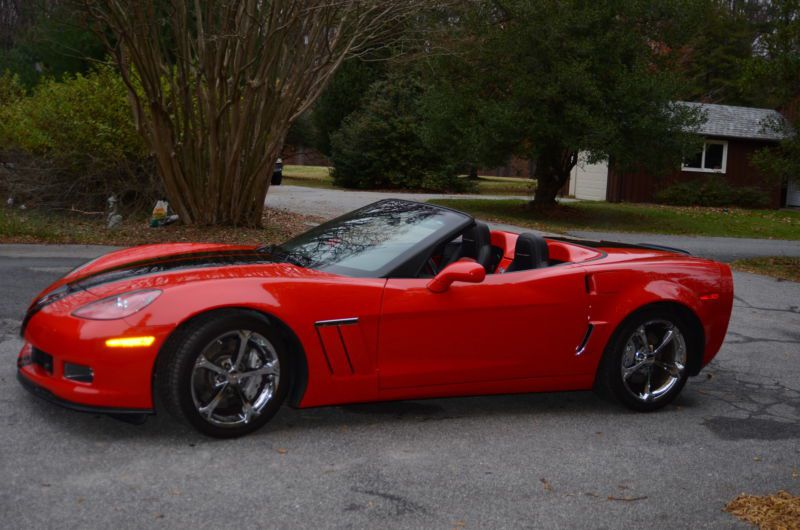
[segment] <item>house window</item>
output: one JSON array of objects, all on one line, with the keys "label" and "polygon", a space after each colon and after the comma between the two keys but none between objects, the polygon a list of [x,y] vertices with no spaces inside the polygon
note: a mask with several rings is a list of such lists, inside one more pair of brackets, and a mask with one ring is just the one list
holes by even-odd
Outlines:
[{"label": "house window", "polygon": [[706,140],[701,151],[690,157],[685,158],[682,167],[683,171],[708,172],[725,173],[727,161],[728,141]]}]

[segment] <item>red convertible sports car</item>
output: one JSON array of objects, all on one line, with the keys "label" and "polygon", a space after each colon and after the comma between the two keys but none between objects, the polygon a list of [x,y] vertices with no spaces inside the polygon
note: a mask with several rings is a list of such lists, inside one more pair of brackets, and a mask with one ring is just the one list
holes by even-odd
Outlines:
[{"label": "red convertible sports car", "polygon": [[37,396],[72,409],[138,417],[165,409],[209,436],[241,436],[266,424],[286,399],[295,408],[359,402],[486,394],[598,389],[638,411],[653,411],[677,397],[689,375],[696,375],[720,350],[732,309],[733,285],[730,267],[663,247],[563,239],[496,231],[457,210],[402,200],[385,199],[321,225],[281,245],[261,247],[208,244],[149,245],[112,252],[82,266],[47,288],[28,309],[21,329],[25,342],[18,360],[18,380]]}]

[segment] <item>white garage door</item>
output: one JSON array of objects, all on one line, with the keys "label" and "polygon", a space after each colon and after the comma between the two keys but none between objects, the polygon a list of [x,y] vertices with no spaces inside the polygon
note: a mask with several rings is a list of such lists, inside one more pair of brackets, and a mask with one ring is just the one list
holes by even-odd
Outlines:
[{"label": "white garage door", "polygon": [[606,162],[601,162],[594,164],[587,163],[585,153],[580,153],[578,162],[572,171],[570,182],[569,191],[571,195],[578,199],[591,200],[606,200],[606,193],[608,177],[608,166]]},{"label": "white garage door", "polygon": [[787,192],[787,206],[796,206],[800,207],[800,179],[794,179],[789,181]]}]

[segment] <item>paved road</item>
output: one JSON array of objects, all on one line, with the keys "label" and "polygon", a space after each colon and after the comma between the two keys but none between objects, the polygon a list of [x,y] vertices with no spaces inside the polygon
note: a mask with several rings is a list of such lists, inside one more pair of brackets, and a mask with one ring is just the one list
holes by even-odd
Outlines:
[{"label": "paved road", "polygon": [[525,199],[531,197],[525,196],[492,196],[461,194],[457,195],[425,193],[401,193],[366,191],[347,191],[336,189],[315,188],[289,185],[271,186],[265,204],[270,207],[327,218],[331,218],[348,212],[376,201],[388,198],[403,198],[422,202],[436,198],[448,198],[509,199]]},{"label": "paved road", "polygon": [[630,413],[587,392],[433,400],[281,411],[268,428],[241,440],[217,441],[201,437],[160,415],[141,427],[55,408],[27,394],[15,381],[15,359],[21,343],[17,335],[21,313],[37,291],[88,257],[85,249],[72,259],[65,250],[56,257],[36,257],[0,246],[0,391],[0,511],[4,528],[137,528],[145,526],[196,527],[414,528],[638,528],[659,525],[681,528],[746,528],[720,509],[740,492],[766,493],[784,489],[800,495],[800,285],[736,273],[737,298],[731,328],[721,354],[700,377],[692,379],[675,405],[652,415]]},{"label": "paved road", "polygon": [[[568,234],[576,237],[634,243],[646,242],[685,249],[695,255],[728,262],[736,259],[763,256],[791,256],[800,257],[800,241],[712,237],[675,236],[636,233],[577,231]],[[337,216],[375,201],[386,198],[401,197],[413,200],[425,201],[434,198],[467,198],[471,197],[495,199],[505,199],[510,197],[421,194],[395,194],[383,192],[358,192],[290,186],[271,187],[267,199],[267,206],[302,213],[307,213],[327,218]],[[492,227],[518,232],[531,230],[530,229],[504,224],[490,223]]]}]

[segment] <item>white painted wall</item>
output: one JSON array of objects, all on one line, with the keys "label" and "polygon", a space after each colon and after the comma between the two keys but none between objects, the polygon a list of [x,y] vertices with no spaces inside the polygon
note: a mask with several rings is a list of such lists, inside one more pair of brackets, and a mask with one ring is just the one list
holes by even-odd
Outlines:
[{"label": "white painted wall", "polygon": [[790,179],[788,184],[787,195],[787,206],[796,206],[800,207],[800,179]]},{"label": "white painted wall", "polygon": [[569,193],[578,199],[593,200],[606,200],[606,195],[608,179],[608,166],[607,162],[602,162],[594,164],[589,164],[586,160],[586,154],[580,152],[578,162],[572,172],[570,180]]}]

